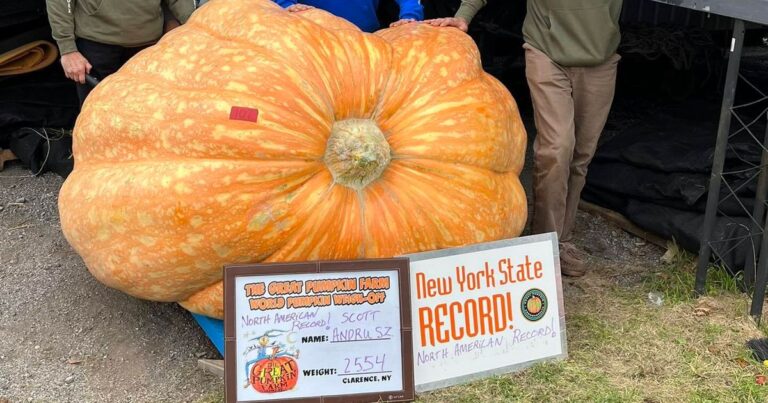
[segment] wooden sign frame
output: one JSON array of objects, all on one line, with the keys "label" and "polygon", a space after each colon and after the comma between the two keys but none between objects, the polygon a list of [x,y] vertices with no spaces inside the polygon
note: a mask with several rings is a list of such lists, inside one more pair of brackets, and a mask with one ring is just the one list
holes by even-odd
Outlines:
[{"label": "wooden sign frame", "polygon": [[331,395],[312,397],[277,399],[269,401],[285,403],[362,403],[383,401],[400,402],[414,401],[415,395],[410,296],[409,258],[357,260],[345,261],[323,261],[298,263],[248,264],[228,265],[224,267],[224,340],[225,360],[224,365],[225,401],[242,403],[259,402],[251,400],[237,400],[236,355],[236,305],[235,282],[237,277],[271,275],[385,271],[397,271],[400,308],[400,328],[402,363],[403,389],[399,391],[359,394]]}]

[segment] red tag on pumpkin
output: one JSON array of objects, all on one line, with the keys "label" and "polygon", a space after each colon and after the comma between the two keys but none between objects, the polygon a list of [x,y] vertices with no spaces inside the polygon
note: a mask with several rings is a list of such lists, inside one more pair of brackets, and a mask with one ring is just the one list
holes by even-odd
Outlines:
[{"label": "red tag on pumpkin", "polygon": [[259,113],[258,109],[254,108],[243,107],[233,106],[231,109],[229,119],[234,120],[257,122]]}]

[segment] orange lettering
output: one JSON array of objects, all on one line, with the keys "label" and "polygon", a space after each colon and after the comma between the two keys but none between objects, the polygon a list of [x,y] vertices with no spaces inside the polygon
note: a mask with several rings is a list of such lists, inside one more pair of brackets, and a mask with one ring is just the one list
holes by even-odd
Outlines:
[{"label": "orange lettering", "polygon": [[434,297],[438,295],[447,295],[452,293],[452,279],[450,278],[427,279],[424,273],[418,272],[416,276],[417,299],[423,299],[429,297]]},{"label": "orange lettering", "polygon": [[421,343],[422,347],[427,346],[427,337],[426,333],[429,332],[429,344],[434,347],[435,343],[434,328],[432,328],[433,318],[432,312],[430,308],[426,307],[419,308],[419,317],[420,327]]},{"label": "orange lettering", "polygon": [[390,277],[363,277],[359,279],[359,290],[373,290],[390,289]]},{"label": "orange lettering", "polygon": [[260,282],[261,283],[250,283],[245,285],[244,288],[246,293],[246,297],[259,296],[264,294],[265,290],[265,288],[264,283]]},{"label": "orange lettering", "polygon": [[[504,331],[507,327],[506,323],[507,317],[507,306],[505,297],[501,294],[496,294],[492,296],[493,302],[493,309],[492,309],[494,317],[493,321],[494,325],[493,332],[496,333]],[[510,293],[507,293],[508,298]]]},{"label": "orange lettering", "polygon": [[479,305],[478,316],[478,320],[480,323],[481,334],[485,335],[493,332],[493,320],[491,316],[492,307],[491,300],[487,297],[483,296],[478,299]]},{"label": "orange lettering", "polygon": [[447,314],[447,304],[440,304],[435,307],[435,316],[436,318],[435,323],[435,332],[437,335],[437,341],[440,343],[446,343],[450,341],[449,332],[446,330],[441,330],[445,322],[441,319]]},{"label": "orange lettering", "polygon": [[477,304],[475,300],[471,299],[465,302],[465,323],[466,333],[468,337],[473,337],[477,336],[479,332],[477,320]]},{"label": "orange lettering", "polygon": [[463,336],[464,332],[463,328],[457,326],[457,320],[458,316],[462,313],[462,305],[458,302],[454,302],[450,304],[451,328],[451,338],[454,340],[460,340]]},{"label": "orange lettering", "polygon": [[268,288],[270,295],[275,295],[296,294],[301,293],[303,287],[303,283],[299,281],[288,281],[280,282],[274,281],[269,284]]},{"label": "orange lettering", "polygon": [[507,292],[502,294],[498,294],[448,303],[439,304],[433,307],[421,307],[418,311],[421,340],[421,346],[442,344],[483,335],[500,333],[513,328],[513,304],[511,292]]},{"label": "orange lettering", "polygon": [[536,261],[534,264],[534,277],[537,278],[537,279],[542,277],[542,274],[543,266],[541,262],[542,261]]}]

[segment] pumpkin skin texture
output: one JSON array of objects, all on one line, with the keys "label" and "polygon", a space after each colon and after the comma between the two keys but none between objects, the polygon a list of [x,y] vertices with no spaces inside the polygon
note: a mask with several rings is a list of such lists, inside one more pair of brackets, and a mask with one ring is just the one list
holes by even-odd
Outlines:
[{"label": "pumpkin skin texture", "polygon": [[[505,87],[482,70],[478,50],[470,37],[457,30],[410,24],[369,34],[319,9],[290,14],[269,0],[211,1],[196,12],[187,24],[167,34],[158,44],[141,52],[91,92],[74,129],[75,168],[61,190],[59,204],[63,233],[96,278],[105,284],[140,298],[181,303],[188,311],[223,318],[222,265],[232,263],[322,260],[387,257],[519,236],[528,215],[525,195],[519,180],[527,138],[514,100]],[[259,109],[257,122],[229,119],[232,106]]]}]

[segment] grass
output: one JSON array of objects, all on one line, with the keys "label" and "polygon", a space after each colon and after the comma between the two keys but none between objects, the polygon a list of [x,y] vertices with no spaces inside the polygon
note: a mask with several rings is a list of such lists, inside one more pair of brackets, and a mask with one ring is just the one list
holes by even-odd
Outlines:
[{"label": "grass", "polygon": [[[755,324],[748,316],[749,299],[739,292],[737,281],[720,268],[714,267],[709,271],[707,297],[695,298],[692,292],[695,276],[695,259],[672,245],[659,266],[634,268],[618,262],[599,261],[595,270],[584,278],[564,287],[569,357],[566,361],[542,363],[521,372],[486,379],[420,395],[417,401],[426,403],[439,402],[622,402],[654,403],[671,402],[768,402],[768,386],[757,385],[756,375],[768,375],[768,367],[754,359],[744,343],[751,338],[764,337],[766,329]],[[222,392],[216,391],[200,402],[208,403],[223,402]],[[661,306],[649,303],[649,292],[661,294],[663,301]],[[639,273],[639,280],[628,283],[619,280]]]},{"label": "grass", "polygon": [[[666,300],[673,303],[689,302],[696,298],[691,287],[695,283],[696,261],[691,254],[672,243],[669,247],[667,253],[663,256],[661,269],[647,279],[647,287],[651,291],[663,291]],[[722,266],[712,266],[708,271],[705,291],[705,295],[714,296],[738,293],[739,289],[738,283],[741,275],[735,276],[730,275]]]},{"label": "grass", "polygon": [[209,393],[200,399],[195,402],[197,403],[222,403],[225,401],[224,396],[224,390],[222,385],[222,388],[218,390]]}]

